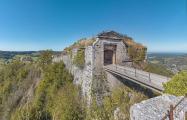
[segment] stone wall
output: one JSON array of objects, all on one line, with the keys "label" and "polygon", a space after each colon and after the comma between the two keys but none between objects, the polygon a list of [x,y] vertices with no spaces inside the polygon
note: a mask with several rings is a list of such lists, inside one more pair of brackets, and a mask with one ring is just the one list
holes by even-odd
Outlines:
[{"label": "stone wall", "polygon": [[63,56],[61,55],[57,55],[59,56],[53,56],[52,62],[59,62],[63,60]]},{"label": "stone wall", "polygon": [[114,88],[122,86],[125,84],[121,82],[121,78],[118,77],[109,72],[106,72],[107,80],[108,85],[110,89],[111,90],[116,89]]},{"label": "stone wall", "polygon": [[73,49],[72,54],[72,59],[69,55],[65,55],[61,56],[63,57],[62,59],[65,64],[67,69],[71,72],[74,77],[74,81],[73,81],[75,84],[80,86],[81,88],[82,95],[87,99],[87,103],[90,104],[91,102],[91,94],[92,78],[93,78],[92,75],[93,74],[92,71],[93,66],[91,65],[93,64],[92,61],[93,52],[92,50],[92,46],[88,46],[87,48],[86,46],[85,53],[85,65],[83,69],[81,69],[73,64],[73,59],[77,52],[77,49]]}]

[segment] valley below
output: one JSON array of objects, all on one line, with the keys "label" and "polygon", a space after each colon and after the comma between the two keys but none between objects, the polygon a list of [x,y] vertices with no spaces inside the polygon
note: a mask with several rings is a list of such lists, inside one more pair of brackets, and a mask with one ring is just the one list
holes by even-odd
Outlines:
[{"label": "valley below", "polygon": [[165,67],[169,70],[173,72],[174,74],[178,73],[178,72],[183,70],[187,70],[187,53],[148,53],[148,61],[153,64],[160,65],[164,66]]}]

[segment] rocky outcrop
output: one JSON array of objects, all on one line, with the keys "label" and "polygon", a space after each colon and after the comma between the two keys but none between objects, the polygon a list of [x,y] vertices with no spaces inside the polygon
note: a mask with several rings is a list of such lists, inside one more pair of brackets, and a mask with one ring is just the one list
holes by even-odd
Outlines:
[{"label": "rocky outcrop", "polygon": [[[131,107],[130,112],[131,120],[161,120],[167,113],[168,115],[168,110],[170,110],[170,105],[171,105],[175,106],[183,97],[178,97],[170,95],[162,95],[164,96],[160,96],[143,101],[140,103],[136,104],[132,106]],[[184,99],[178,106],[174,112],[174,120],[184,120],[185,114],[186,111],[187,113],[187,99]],[[166,120],[170,119],[168,118],[168,116]]]}]

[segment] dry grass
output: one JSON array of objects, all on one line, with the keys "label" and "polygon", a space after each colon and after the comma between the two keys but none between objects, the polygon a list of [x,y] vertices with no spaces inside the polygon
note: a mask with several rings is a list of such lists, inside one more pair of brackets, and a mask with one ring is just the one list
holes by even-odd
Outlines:
[{"label": "dry grass", "polygon": [[69,47],[67,47],[71,49],[78,48],[84,48],[88,46],[90,46],[94,43],[92,42],[95,42],[96,39],[95,38],[92,38],[88,39],[82,39],[76,42],[72,45]]},{"label": "dry grass", "polygon": [[129,46],[132,46],[137,49],[145,49],[146,47],[139,43],[136,43],[133,39],[129,38],[125,38],[124,40],[123,38],[123,42]]}]

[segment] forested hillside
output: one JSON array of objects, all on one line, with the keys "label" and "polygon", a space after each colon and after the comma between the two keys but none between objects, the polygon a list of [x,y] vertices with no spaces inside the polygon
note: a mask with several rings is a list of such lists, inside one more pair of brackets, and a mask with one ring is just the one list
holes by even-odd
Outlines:
[{"label": "forested hillside", "polygon": [[73,85],[73,76],[67,71],[63,62],[57,63],[52,63],[52,51],[44,51],[40,56],[37,63],[23,63],[19,61],[15,60],[10,63],[2,65],[0,72],[0,119],[3,120],[88,120],[92,119],[109,120],[114,120],[114,111],[120,107],[123,116],[120,116],[126,119],[129,119],[129,110],[131,105],[142,100],[148,98],[140,92],[138,92],[128,87],[118,88],[111,93],[111,95],[104,97],[102,105],[98,105],[93,94],[93,101],[89,108],[86,104],[86,101],[82,97],[81,92],[78,86]]},{"label": "forested hillside", "polygon": [[[3,63],[8,63],[12,61],[13,60],[17,60],[23,58],[21,59],[27,58],[25,61],[37,61],[38,58],[43,51],[42,50],[40,51],[0,51],[0,65]],[[58,51],[52,51],[54,55],[57,54],[61,53]],[[29,60],[28,59],[29,57]]]}]

